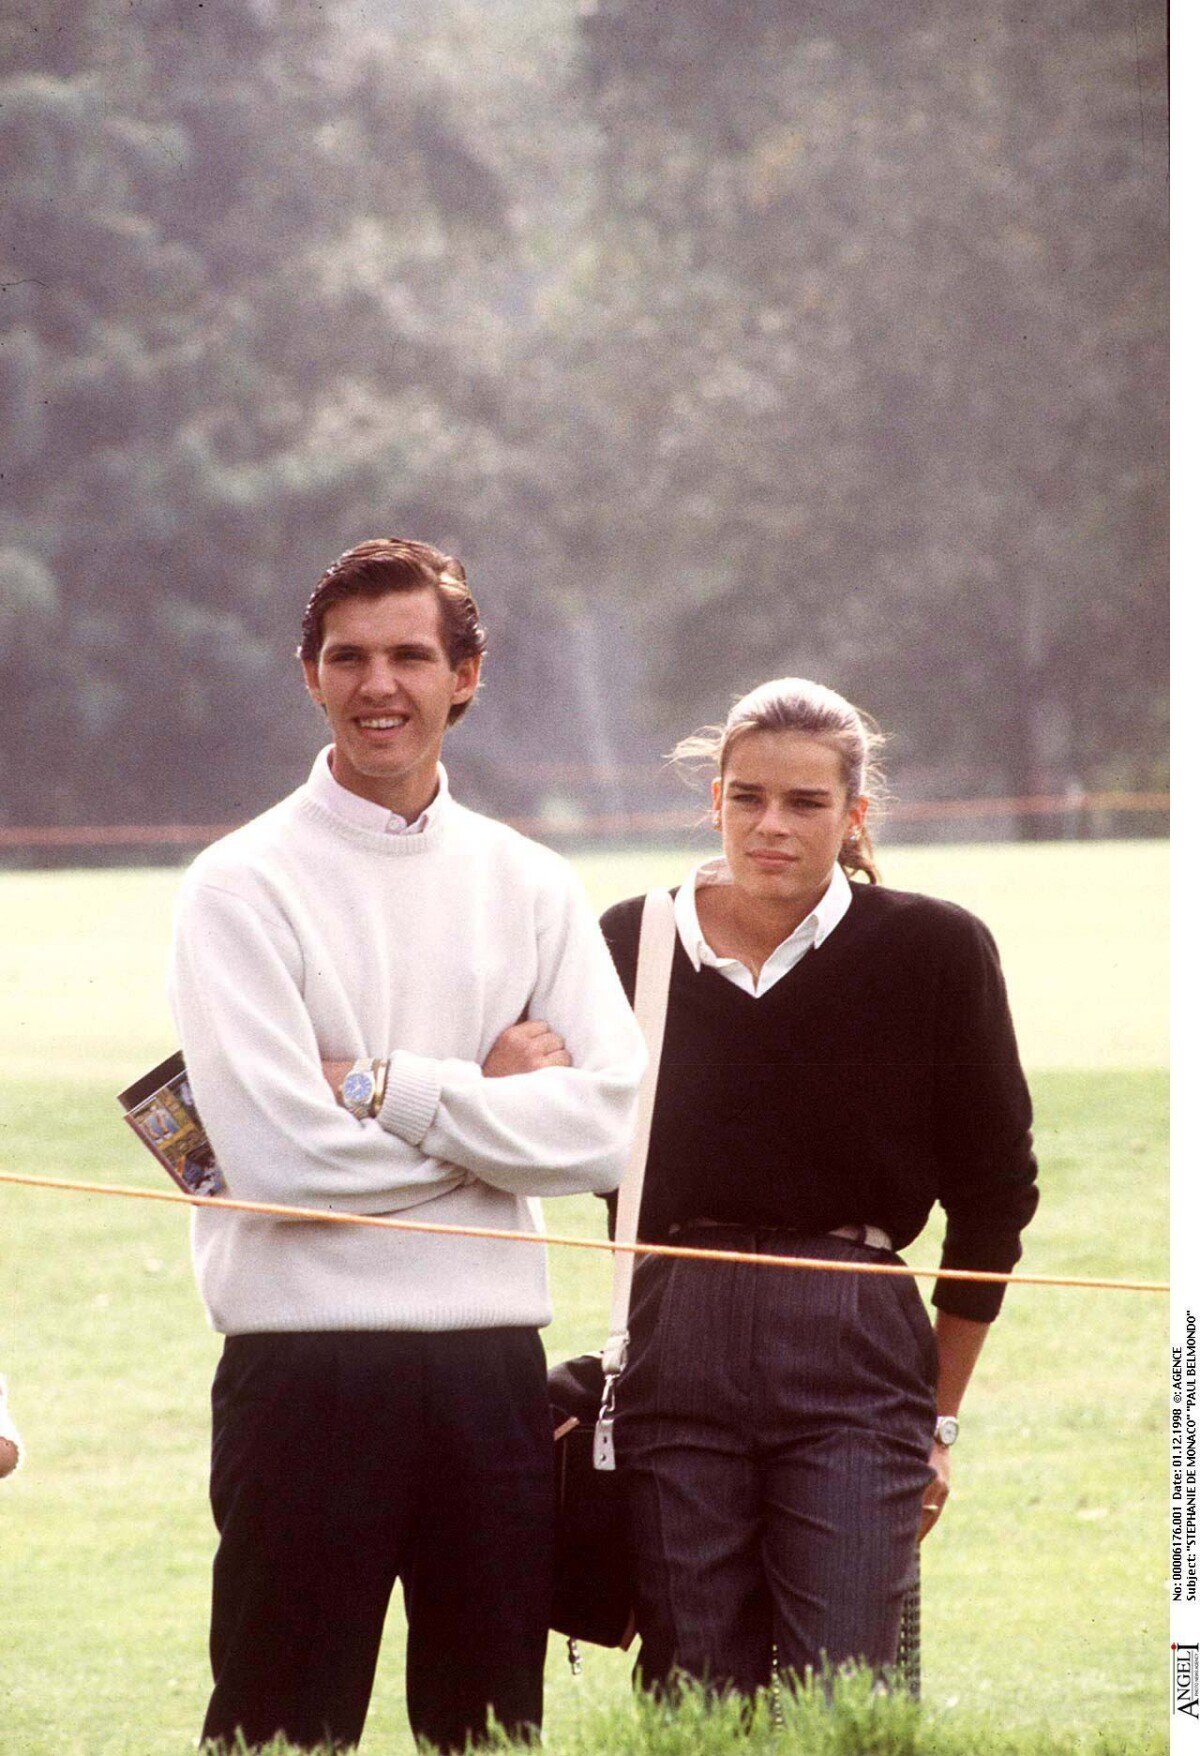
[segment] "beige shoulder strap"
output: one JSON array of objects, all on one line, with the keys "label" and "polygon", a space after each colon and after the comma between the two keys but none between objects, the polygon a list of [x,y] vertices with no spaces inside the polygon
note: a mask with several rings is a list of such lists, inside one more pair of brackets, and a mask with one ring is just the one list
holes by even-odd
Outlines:
[{"label": "beige shoulder strap", "polygon": [[[615,1234],[616,1243],[632,1244],[636,1241],[647,1157],[661,1057],[676,933],[673,899],[664,887],[647,894],[642,915],[635,987],[634,1011],[646,1041],[649,1060],[640,1086],[634,1144],[618,1195]],[[604,1368],[608,1382],[601,1421],[596,1430],[596,1467],[611,1468],[611,1422],[602,1418],[611,1409],[611,1385],[625,1364],[628,1318],[635,1257],[631,1251],[617,1251],[614,1257],[609,1339],[603,1351]]]}]

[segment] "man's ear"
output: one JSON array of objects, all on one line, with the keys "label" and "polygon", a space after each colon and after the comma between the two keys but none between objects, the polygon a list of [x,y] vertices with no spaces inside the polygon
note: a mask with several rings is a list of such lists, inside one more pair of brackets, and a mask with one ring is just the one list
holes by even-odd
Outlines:
[{"label": "man's ear", "polygon": [[301,662],[306,689],[314,703],[320,710],[324,711],[324,700],[319,688],[317,662],[307,658],[302,658]]},{"label": "man's ear", "polygon": [[461,662],[457,668],[455,687],[451,703],[456,706],[470,702],[479,687],[482,658],[481,654],[474,654]]},{"label": "man's ear", "polygon": [[714,826],[720,831],[721,823],[722,781],[719,776],[712,780],[712,818]]}]

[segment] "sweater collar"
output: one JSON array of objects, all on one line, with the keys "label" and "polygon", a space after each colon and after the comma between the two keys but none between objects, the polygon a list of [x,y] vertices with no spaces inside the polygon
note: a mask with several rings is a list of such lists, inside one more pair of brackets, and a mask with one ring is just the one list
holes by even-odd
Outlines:
[{"label": "sweater collar", "polygon": [[[846,915],[852,901],[852,890],[842,866],[835,864],[829,885],[816,906],[772,954],[769,962],[783,973],[802,957],[807,950],[819,947]],[[676,893],[675,914],[679,938],[694,968],[699,971],[703,964],[718,968],[734,960],[717,957],[705,939],[699,922],[696,904],[696,890],[707,885],[732,882],[724,857],[718,856],[697,866]]]},{"label": "sweater collar", "polygon": [[414,836],[436,826],[443,815],[449,798],[448,778],[444,767],[440,762],[437,769],[438,787],[430,804],[411,822],[381,806],[352,792],[335,780],[330,766],[333,748],[331,744],[324,748],[315,759],[308,781],[309,794],[327,811],[349,826],[389,836]]}]

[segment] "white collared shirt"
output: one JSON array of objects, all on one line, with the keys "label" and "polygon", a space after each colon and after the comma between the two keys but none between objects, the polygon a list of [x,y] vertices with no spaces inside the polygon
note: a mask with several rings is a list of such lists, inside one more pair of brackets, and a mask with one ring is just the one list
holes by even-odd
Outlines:
[{"label": "white collared shirt", "polygon": [[702,887],[732,882],[726,861],[720,856],[698,865],[678,891],[674,902],[677,933],[695,969],[710,966],[751,996],[760,997],[795,966],[811,948],[819,947],[845,916],[852,902],[851,886],[841,866],[836,864],[828,887],[814,908],[787,938],[778,945],[762,965],[757,984],[747,966],[735,958],[717,955],[706,941],[698,917],[695,892]]},{"label": "white collared shirt", "polygon": [[332,744],[321,751],[313,765],[310,782],[321,803],[338,817],[354,826],[389,835],[414,835],[422,832],[436,820],[448,795],[448,778],[442,763],[437,766],[437,790],[429,805],[411,822],[382,806],[347,789],[333,777],[331,765],[333,748]]}]

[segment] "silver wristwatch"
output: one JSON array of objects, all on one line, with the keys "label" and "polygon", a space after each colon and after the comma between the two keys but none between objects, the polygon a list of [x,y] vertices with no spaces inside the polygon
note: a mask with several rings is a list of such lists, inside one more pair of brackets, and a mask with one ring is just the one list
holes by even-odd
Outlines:
[{"label": "silver wristwatch", "polygon": [[937,1416],[934,1431],[934,1437],[936,1442],[946,1447],[953,1445],[959,1436],[959,1422],[956,1416],[950,1415]]},{"label": "silver wristwatch", "polygon": [[374,1062],[369,1059],[358,1059],[341,1082],[341,1101],[346,1110],[361,1122],[376,1114],[377,1075]]}]

